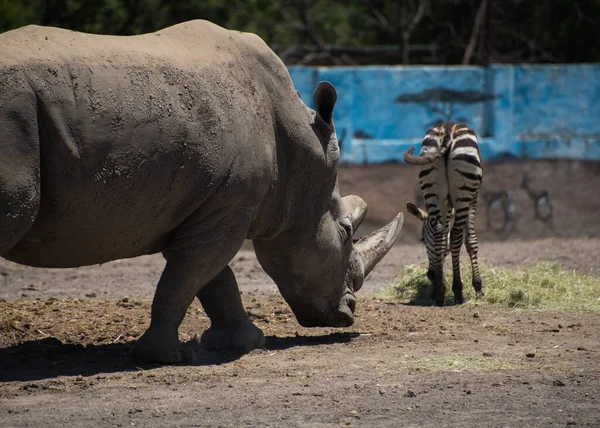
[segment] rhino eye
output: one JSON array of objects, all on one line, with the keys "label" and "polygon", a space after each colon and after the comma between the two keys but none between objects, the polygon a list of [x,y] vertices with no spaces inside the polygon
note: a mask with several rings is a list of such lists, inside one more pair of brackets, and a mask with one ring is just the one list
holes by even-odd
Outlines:
[{"label": "rhino eye", "polygon": [[340,222],[340,226],[344,231],[345,236],[345,240],[347,240],[351,238],[353,233],[352,226],[351,222],[346,218]]}]

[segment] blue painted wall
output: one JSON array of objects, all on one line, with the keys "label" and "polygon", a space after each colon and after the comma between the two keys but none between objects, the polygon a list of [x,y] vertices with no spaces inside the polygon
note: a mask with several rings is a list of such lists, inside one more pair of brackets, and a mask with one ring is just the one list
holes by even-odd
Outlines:
[{"label": "blue painted wall", "polygon": [[304,67],[293,66],[289,68],[294,83],[306,104],[312,107],[312,95],[319,81],[328,80],[338,89],[338,100],[334,114],[337,132],[342,146],[342,161],[350,163],[372,163],[402,160],[402,153],[409,147],[419,144],[424,134],[433,124],[446,120],[461,121],[472,127],[479,135],[483,160],[562,158],[600,160],[600,64],[575,64],[571,65],[500,65],[487,68],[475,67]]}]

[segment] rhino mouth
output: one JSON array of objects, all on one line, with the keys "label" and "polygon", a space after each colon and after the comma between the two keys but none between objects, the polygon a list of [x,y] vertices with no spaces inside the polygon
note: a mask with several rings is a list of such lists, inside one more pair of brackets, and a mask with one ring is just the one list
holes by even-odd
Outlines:
[{"label": "rhino mouth", "polygon": [[342,298],[336,312],[334,313],[333,326],[340,327],[348,327],[354,324],[354,314],[356,307],[356,299],[354,295],[351,291],[348,291]]},{"label": "rhino mouth", "polygon": [[403,225],[403,216],[400,212],[391,223],[372,233],[357,240],[354,245],[361,262],[351,263],[352,269],[358,268],[361,272],[351,272],[350,276],[352,285],[348,288],[348,281],[344,294],[336,303],[334,307],[319,313],[312,308],[312,310],[303,304],[295,305],[289,302],[300,325],[307,327],[348,327],[354,325],[354,314],[356,307],[356,299],[353,293],[360,289],[364,280],[374,267],[391,248],[398,237]]},{"label": "rhino mouth", "polygon": [[356,307],[356,299],[352,291],[348,289],[340,300],[338,305],[332,310],[319,317],[311,316],[300,311],[295,313],[298,323],[304,327],[348,327],[354,324],[354,314]]}]

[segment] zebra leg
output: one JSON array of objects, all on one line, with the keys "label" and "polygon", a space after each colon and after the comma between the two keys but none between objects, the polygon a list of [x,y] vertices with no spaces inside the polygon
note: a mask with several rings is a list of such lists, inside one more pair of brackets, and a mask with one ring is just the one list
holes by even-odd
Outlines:
[{"label": "zebra leg", "polygon": [[445,280],[443,273],[443,268],[432,268],[430,265],[427,275],[432,284],[432,290],[431,297],[434,301],[436,306],[445,306],[445,293],[446,289]]},{"label": "zebra leg", "polygon": [[456,304],[461,304],[464,302],[463,291],[463,285],[460,272],[460,253],[464,238],[464,227],[455,224],[451,231],[450,238],[450,248],[452,256],[453,279],[452,288],[454,295]]},{"label": "zebra leg", "polygon": [[472,267],[472,283],[476,293],[476,298],[478,299],[484,295],[482,288],[482,282],[480,276],[478,265],[478,244],[476,234],[475,235],[474,223],[476,208],[475,203],[470,207],[466,242],[466,248],[470,258]]},{"label": "zebra leg", "polygon": [[431,297],[437,306],[444,306],[445,302],[445,296],[446,286],[443,271],[444,258],[447,239],[443,224],[440,222],[426,232],[426,244],[429,262],[429,267],[427,275],[432,283],[432,293]]},{"label": "zebra leg", "polygon": [[446,210],[444,229],[444,233],[445,239],[446,244],[444,254],[444,260],[450,251],[450,230],[452,229],[455,215],[454,209],[451,204],[447,199],[445,208]]}]

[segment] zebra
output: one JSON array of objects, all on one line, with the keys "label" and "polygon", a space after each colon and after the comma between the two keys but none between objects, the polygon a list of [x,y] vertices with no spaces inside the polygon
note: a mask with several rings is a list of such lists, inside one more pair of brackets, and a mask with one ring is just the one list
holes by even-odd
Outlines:
[{"label": "zebra", "polygon": [[461,123],[448,122],[439,125],[427,131],[422,142],[419,156],[413,155],[414,147],[407,150],[403,155],[404,161],[409,164],[422,166],[419,177],[421,195],[426,205],[426,211],[420,209],[413,203],[407,201],[407,210],[423,222],[422,239],[426,247],[429,264],[427,276],[432,283],[432,298],[437,306],[445,305],[445,293],[446,287],[443,272],[443,264],[448,251],[452,256],[453,278],[452,288],[456,304],[464,303],[462,281],[460,275],[460,252],[464,240],[471,261],[473,277],[472,283],[478,299],[483,295],[477,257],[478,245],[474,227],[477,199],[483,176],[482,165],[477,136],[473,130]]}]

